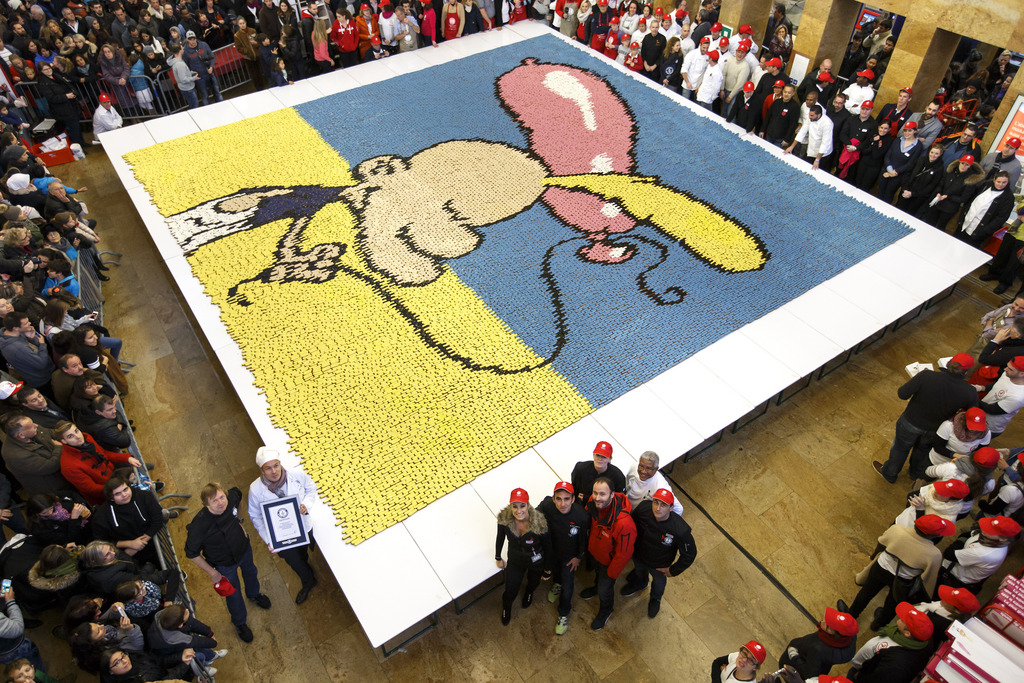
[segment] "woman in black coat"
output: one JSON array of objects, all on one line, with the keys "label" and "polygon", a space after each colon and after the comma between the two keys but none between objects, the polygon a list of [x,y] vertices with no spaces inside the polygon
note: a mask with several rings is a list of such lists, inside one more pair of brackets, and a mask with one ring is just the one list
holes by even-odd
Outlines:
[{"label": "woman in black coat", "polygon": [[51,65],[41,61],[39,68],[37,87],[40,95],[46,99],[52,115],[63,123],[72,142],[81,145],[84,152],[85,143],[81,133],[80,120],[82,112],[78,97],[73,86],[62,73],[55,71]]},{"label": "woman in black coat", "polygon": [[965,204],[955,236],[980,249],[993,234],[1004,225],[1014,206],[1013,188],[1009,185],[1009,173],[1002,171],[995,175],[991,183],[975,195],[973,199]]},{"label": "woman in black coat", "polygon": [[897,196],[896,207],[913,216],[928,201],[933,197],[943,174],[942,160],[943,148],[939,145],[933,145],[929,149],[927,154],[918,158],[910,172],[906,177]]},{"label": "woman in black coat", "polygon": [[931,201],[919,210],[917,217],[940,230],[944,230],[952,217],[957,213],[964,202],[985,178],[985,171],[971,155],[964,155],[960,160],[956,160],[947,165],[933,199],[939,198],[933,205]]},{"label": "woman in black coat", "polygon": [[860,152],[860,156],[856,166],[855,176],[853,181],[855,186],[869,193],[882,169],[886,155],[894,139],[888,134],[891,124],[887,121],[883,121],[878,124],[877,132],[867,141],[863,141],[858,148]]}]

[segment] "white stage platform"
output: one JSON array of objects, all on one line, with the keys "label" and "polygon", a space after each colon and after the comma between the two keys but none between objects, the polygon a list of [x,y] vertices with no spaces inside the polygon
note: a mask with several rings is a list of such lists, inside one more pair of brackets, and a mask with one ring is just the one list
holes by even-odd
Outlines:
[{"label": "white stage platform", "polygon": [[[373,646],[384,646],[497,573],[493,557],[496,513],[506,505],[511,488],[526,487],[535,503],[550,493],[555,481],[568,478],[575,462],[589,458],[593,444],[604,439],[615,446],[615,464],[627,472],[642,451],[656,450],[665,466],[718,435],[789,389],[804,385],[821,368],[926,305],[988,259],[988,255],[912,219],[913,233],[769,314],[736,331],[659,376],[358,546],[343,544],[330,509],[322,503],[312,511],[319,546]],[[205,130],[551,32],[537,23],[527,22],[490,32],[324,75],[104,134],[100,137],[116,170],[265,444],[285,444],[287,436],[270,422],[264,398],[256,389],[237,348],[146,193],[120,155],[167,140]],[[881,213],[907,220],[905,215],[823,172],[815,176],[868,204]],[[806,164],[790,156],[784,162],[808,169]],[[782,151],[752,139],[781,158]],[[748,359],[742,368],[732,361],[740,355]],[[693,107],[699,115],[716,118],[707,111]],[[752,364],[760,369],[756,374],[744,369]],[[297,468],[297,457],[284,465]]]}]

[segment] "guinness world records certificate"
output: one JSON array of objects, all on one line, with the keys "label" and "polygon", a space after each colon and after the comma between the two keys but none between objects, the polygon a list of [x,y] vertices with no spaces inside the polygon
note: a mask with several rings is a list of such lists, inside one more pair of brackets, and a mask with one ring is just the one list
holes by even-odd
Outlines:
[{"label": "guinness world records certificate", "polygon": [[271,540],[270,545],[275,552],[280,550],[309,544],[309,536],[305,529],[300,512],[300,504],[297,496],[287,496],[262,503],[262,513],[266,522]]}]

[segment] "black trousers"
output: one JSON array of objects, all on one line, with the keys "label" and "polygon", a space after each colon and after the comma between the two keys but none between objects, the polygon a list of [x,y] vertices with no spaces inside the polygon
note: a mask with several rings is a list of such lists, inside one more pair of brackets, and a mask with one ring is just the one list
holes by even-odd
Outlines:
[{"label": "black trousers", "polygon": [[999,283],[1008,287],[1013,284],[1014,280],[1020,273],[1021,265],[1016,256],[1016,252],[1024,246],[1024,242],[1009,234],[1005,234],[1003,238],[999,249],[993,260],[989,263],[988,270],[992,275],[998,276]]},{"label": "black trousers", "polygon": [[314,579],[314,574],[311,566],[308,560],[308,552],[313,542],[311,534],[310,536],[310,544],[286,549],[282,550],[277,553],[300,578],[302,587],[305,588],[311,585]]},{"label": "black trousers", "polygon": [[523,567],[509,564],[505,566],[505,588],[502,598],[503,609],[510,609],[513,601],[517,595],[522,584],[524,576],[526,577],[526,593],[533,593],[539,585],[543,571],[542,568]]},{"label": "black trousers", "polygon": [[558,612],[560,617],[566,617],[570,614],[576,572],[566,565],[569,560],[560,561],[560,569],[557,575],[557,580],[561,587],[561,591],[558,604]]},{"label": "black trousers", "polygon": [[660,602],[663,596],[667,582],[667,576],[654,567],[649,565],[635,556],[633,558],[634,568],[627,577],[627,584],[640,588],[646,587],[650,576],[651,585],[650,602]]},{"label": "black trousers", "polygon": [[[864,584],[861,588],[850,607],[850,614],[856,618],[860,616],[863,610],[880,591],[891,587],[895,578],[893,574],[883,568],[875,560],[869,571]],[[890,590],[883,611],[891,608],[893,616],[895,613],[895,603],[889,605],[893,600]]]},{"label": "black trousers", "polygon": [[596,584],[599,600],[599,607],[598,616],[606,616],[613,611],[614,603],[614,588],[615,580],[607,574],[608,566],[601,563],[594,559]]}]

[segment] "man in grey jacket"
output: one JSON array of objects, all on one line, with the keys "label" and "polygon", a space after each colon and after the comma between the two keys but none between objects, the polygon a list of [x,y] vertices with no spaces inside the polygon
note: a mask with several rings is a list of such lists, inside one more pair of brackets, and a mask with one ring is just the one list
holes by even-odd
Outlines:
[{"label": "man in grey jacket", "polygon": [[0,452],[8,469],[30,494],[49,493],[68,496],[77,502],[84,502],[79,494],[61,474],[60,463],[63,444],[53,439],[52,430],[38,427],[29,417],[18,416],[9,419],[6,430],[7,436]]},{"label": "man in grey jacket", "polygon": [[179,44],[173,44],[171,48],[172,56],[168,61],[178,88],[191,110],[199,107],[198,98],[195,91],[196,83],[200,78],[197,72],[191,70],[183,58],[184,47]]},{"label": "man in grey jacket", "polygon": [[5,315],[3,319],[4,329],[0,339],[0,350],[7,362],[21,377],[28,386],[38,389],[45,394],[51,394],[50,380],[55,367],[51,360],[43,337],[37,333],[25,313],[14,311]]}]

